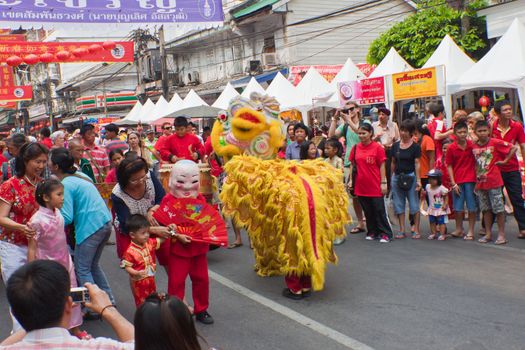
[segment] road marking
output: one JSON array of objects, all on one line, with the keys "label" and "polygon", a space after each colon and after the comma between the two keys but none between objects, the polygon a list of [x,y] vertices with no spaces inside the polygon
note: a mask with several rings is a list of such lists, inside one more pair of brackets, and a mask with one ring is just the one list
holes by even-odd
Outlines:
[{"label": "road marking", "polygon": [[357,350],[374,350],[373,348],[333,329],[299,313],[287,307],[273,301],[240,285],[221,275],[210,270],[209,275],[213,280],[262,305],[320,334],[325,336],[342,345],[350,349]]}]

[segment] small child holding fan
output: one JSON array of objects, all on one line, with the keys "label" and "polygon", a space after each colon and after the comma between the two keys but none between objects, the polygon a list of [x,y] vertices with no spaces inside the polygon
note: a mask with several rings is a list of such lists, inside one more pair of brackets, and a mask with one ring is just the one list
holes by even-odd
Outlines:
[{"label": "small child holding fan", "polygon": [[431,233],[428,237],[429,240],[434,240],[438,235],[438,240],[442,241],[446,239],[446,216],[451,213],[448,204],[448,195],[449,191],[446,187],[442,185],[442,172],[439,170],[433,169],[428,172],[428,178],[429,184],[426,185],[425,190],[429,200],[428,213]]}]

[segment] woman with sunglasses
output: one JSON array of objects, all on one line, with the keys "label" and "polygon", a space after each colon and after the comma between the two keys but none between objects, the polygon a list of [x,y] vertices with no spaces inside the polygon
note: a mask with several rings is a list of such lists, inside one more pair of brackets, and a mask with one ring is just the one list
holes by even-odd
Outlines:
[{"label": "woman with sunglasses", "polygon": [[[47,163],[47,157],[48,151],[46,147],[38,143],[26,143],[20,149],[15,161],[14,176],[10,178],[0,186],[0,240],[0,259],[2,278],[5,284],[13,272],[27,262],[27,255],[28,237],[32,237],[35,233],[34,229],[27,225],[31,217],[39,209],[35,197],[36,186],[41,180],[41,175]],[[22,329],[13,317],[13,332]]]},{"label": "woman with sunglasses", "polygon": [[75,268],[79,281],[79,285],[83,285],[87,282],[95,284],[106,292],[114,304],[114,300],[112,292],[104,272],[99,264],[102,252],[111,234],[111,215],[104,201],[92,181],[88,176],[77,170],[74,164],[74,158],[66,148],[58,148],[51,150],[49,166],[51,172],[64,184],[64,203],[61,211],[66,225],[74,224],[75,232]]},{"label": "woman with sunglasses", "polygon": [[202,348],[199,343],[199,338],[203,340],[197,332],[195,326],[192,316],[187,306],[179,299],[173,296],[166,295],[159,293],[155,293],[147,297],[145,302],[137,309],[134,319],[135,333],[135,350],[161,350],[165,349],[182,350],[201,350]]},{"label": "woman with sunglasses", "polygon": [[[151,214],[158,206],[165,195],[165,191],[157,177],[152,175],[147,163],[144,158],[140,157],[134,152],[128,152],[117,168],[117,184],[112,191],[111,198],[113,205],[112,209],[115,219],[116,241],[118,258],[122,258],[122,254],[126,251],[131,242],[126,225],[127,220],[131,215],[138,214],[142,215],[148,218],[152,226],[158,226],[158,224]],[[168,240],[160,249],[156,251],[159,262],[162,266],[167,266]]]}]

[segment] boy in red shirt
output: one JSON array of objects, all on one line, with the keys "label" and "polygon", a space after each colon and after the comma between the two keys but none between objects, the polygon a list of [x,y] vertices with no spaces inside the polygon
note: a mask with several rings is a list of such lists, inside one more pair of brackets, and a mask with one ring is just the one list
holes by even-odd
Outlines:
[{"label": "boy in red shirt", "polygon": [[468,127],[467,123],[463,121],[459,121],[454,126],[455,142],[449,146],[446,155],[446,160],[447,168],[450,179],[450,183],[453,196],[453,206],[455,211],[456,229],[452,236],[460,237],[464,235],[463,222],[465,203],[468,210],[469,226],[468,232],[464,239],[469,240],[474,240],[474,230],[476,219],[477,205],[474,190],[476,183],[476,160],[472,151],[473,147],[473,143],[467,139],[468,133]]},{"label": "boy in red shirt", "polygon": [[502,191],[503,183],[499,167],[506,164],[516,154],[516,148],[507,142],[490,137],[490,128],[486,120],[480,120],[475,125],[475,132],[478,140],[473,146],[473,153],[477,163],[476,169],[477,177],[476,189],[480,204],[480,208],[483,213],[486,235],[479,240],[480,243],[486,243],[491,241],[491,230],[493,219],[493,214],[496,215],[498,230],[498,237],[494,244],[500,245],[507,243],[504,230],[505,226],[505,213],[503,195]]},{"label": "boy in red shirt", "polygon": [[187,130],[189,124],[187,118],[182,116],[176,118],[174,123],[175,129],[175,133],[166,139],[160,150],[162,160],[174,163],[183,159],[197,161],[200,157],[204,156],[205,151],[203,146],[199,139],[194,135],[188,133]]}]

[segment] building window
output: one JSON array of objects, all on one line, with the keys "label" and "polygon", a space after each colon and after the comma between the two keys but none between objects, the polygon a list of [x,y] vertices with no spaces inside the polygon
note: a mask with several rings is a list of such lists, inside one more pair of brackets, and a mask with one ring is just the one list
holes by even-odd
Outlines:
[{"label": "building window", "polygon": [[276,52],[275,45],[275,40],[274,36],[272,36],[264,39],[263,53],[274,53]]}]

